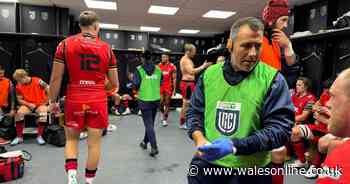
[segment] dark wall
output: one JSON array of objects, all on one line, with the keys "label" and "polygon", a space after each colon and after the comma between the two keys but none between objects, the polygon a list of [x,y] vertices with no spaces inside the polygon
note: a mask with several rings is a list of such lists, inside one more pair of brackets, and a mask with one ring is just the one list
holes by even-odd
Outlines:
[{"label": "dark wall", "polygon": [[21,62],[22,66],[21,67],[25,69],[30,75],[39,77],[43,79],[44,81],[49,82],[53,59],[57,42],[56,41],[56,40],[47,39],[27,38],[29,39],[25,39],[21,40]]},{"label": "dark wall", "polygon": [[127,31],[126,33],[125,31],[126,49],[148,49],[148,33],[140,32],[135,32]]},{"label": "dark wall", "polygon": [[13,3],[0,3],[0,32],[16,32],[16,5]]},{"label": "dark wall", "polygon": [[[330,78],[335,78],[341,71],[350,67],[350,43],[349,39],[350,31],[345,30],[338,33],[329,33],[307,36],[302,38],[292,39],[296,54],[300,57],[298,64],[301,66],[301,75],[308,77],[313,81],[314,91],[318,96],[322,90],[322,82]],[[313,32],[318,32],[322,29],[334,29],[332,22],[336,20],[337,18],[350,10],[350,1],[336,0],[328,1],[322,0],[309,4],[295,7],[294,12],[295,19],[294,26],[294,31],[304,31],[309,30]],[[311,55],[315,53],[317,57]],[[313,13],[316,17],[312,17]]]},{"label": "dark wall", "polygon": [[327,29],[329,22],[328,18],[327,20],[328,14],[328,1],[322,0],[324,1],[320,1],[313,3],[309,4],[300,6],[296,6],[294,9],[294,16],[295,20],[294,31],[308,31],[308,30],[315,33],[319,31],[319,30],[323,30]]},{"label": "dark wall", "polygon": [[100,38],[105,41],[112,46],[111,47],[111,48],[116,49],[126,49],[125,38],[125,32],[123,31],[104,30],[103,30],[101,30],[100,33]]},{"label": "dark wall", "polygon": [[0,64],[5,70],[5,76],[8,78],[12,78],[12,75],[14,71],[20,64],[16,62],[19,58],[19,53],[18,44],[14,38],[3,38],[1,39],[0,40]]},{"label": "dark wall", "polygon": [[56,13],[58,23],[59,35],[65,35],[65,36],[69,35],[69,20],[70,22],[69,15],[69,9],[67,8],[57,8],[56,11],[57,15]]},{"label": "dark wall", "polygon": [[51,34],[57,34],[56,29],[57,29],[55,8],[51,7],[38,6],[24,5],[20,5],[19,10],[20,8],[20,32],[25,33],[30,33]]}]

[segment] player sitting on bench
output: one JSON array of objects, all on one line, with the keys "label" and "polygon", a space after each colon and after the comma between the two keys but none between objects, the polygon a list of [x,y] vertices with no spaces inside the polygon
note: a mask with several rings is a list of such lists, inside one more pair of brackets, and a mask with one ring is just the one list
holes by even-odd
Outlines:
[{"label": "player sitting on bench", "polygon": [[16,93],[19,106],[17,113],[15,117],[16,125],[17,136],[11,143],[11,145],[15,145],[23,143],[24,116],[32,113],[36,115],[37,117],[38,132],[37,141],[40,146],[46,143],[42,137],[43,133],[47,120],[47,114],[48,106],[47,108],[48,100],[47,95],[48,93],[49,85],[41,79],[36,77],[30,77],[25,70],[21,69],[17,69],[13,75],[13,77],[17,82],[16,89]]}]

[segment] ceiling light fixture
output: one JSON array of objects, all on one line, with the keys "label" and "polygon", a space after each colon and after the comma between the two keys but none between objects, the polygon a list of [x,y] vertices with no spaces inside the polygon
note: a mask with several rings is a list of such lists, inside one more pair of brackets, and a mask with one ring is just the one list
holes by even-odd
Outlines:
[{"label": "ceiling light fixture", "polygon": [[119,25],[115,24],[101,23],[99,24],[100,28],[105,29],[110,29],[114,30],[119,29]]},{"label": "ceiling light fixture", "polygon": [[160,31],[160,27],[155,27],[145,26],[141,26],[140,29],[142,31],[155,32],[159,32]]},{"label": "ceiling light fixture", "polygon": [[200,30],[185,29],[181,29],[178,33],[185,34],[196,34],[200,32]]},{"label": "ceiling light fixture", "polygon": [[175,15],[176,13],[179,9],[178,7],[171,7],[163,6],[151,5],[148,11],[148,13],[153,14],[171,15]]},{"label": "ceiling light fixture", "polygon": [[228,11],[212,10],[209,11],[201,17],[210,18],[225,19],[226,19],[236,14],[236,12]]},{"label": "ceiling light fixture", "polygon": [[89,0],[84,0],[86,5],[88,8],[97,9],[115,10],[117,10],[117,3],[114,1],[105,1]]},{"label": "ceiling light fixture", "polygon": [[17,0],[0,0],[0,3],[16,3],[19,1]]}]

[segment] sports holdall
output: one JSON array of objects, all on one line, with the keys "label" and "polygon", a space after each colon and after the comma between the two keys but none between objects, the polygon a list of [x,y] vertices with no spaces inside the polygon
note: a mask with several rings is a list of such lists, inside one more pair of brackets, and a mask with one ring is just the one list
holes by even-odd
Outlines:
[{"label": "sports holdall", "polygon": [[16,151],[8,152],[1,154],[0,155],[0,182],[5,182],[15,180],[24,176],[24,166],[25,161],[30,161],[32,156],[31,155],[31,154],[26,151],[20,150],[22,151]]}]

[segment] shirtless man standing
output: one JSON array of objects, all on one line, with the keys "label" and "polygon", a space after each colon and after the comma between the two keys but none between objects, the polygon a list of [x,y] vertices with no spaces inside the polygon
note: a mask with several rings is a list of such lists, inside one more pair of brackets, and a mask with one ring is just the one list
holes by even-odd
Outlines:
[{"label": "shirtless man standing", "polygon": [[187,129],[185,122],[185,115],[187,111],[191,95],[195,88],[195,75],[196,75],[206,68],[212,64],[205,61],[202,65],[197,68],[194,68],[194,65],[192,60],[193,58],[196,54],[196,47],[192,44],[186,44],[185,47],[185,55],[181,58],[180,63],[180,67],[182,74],[182,78],[180,86],[181,90],[181,94],[183,98],[183,103],[180,115],[180,128],[183,129]]}]

